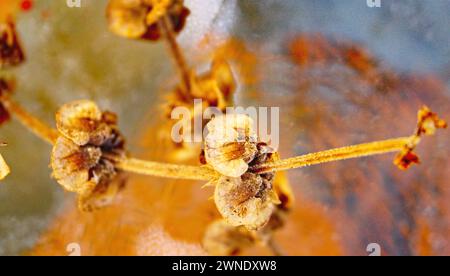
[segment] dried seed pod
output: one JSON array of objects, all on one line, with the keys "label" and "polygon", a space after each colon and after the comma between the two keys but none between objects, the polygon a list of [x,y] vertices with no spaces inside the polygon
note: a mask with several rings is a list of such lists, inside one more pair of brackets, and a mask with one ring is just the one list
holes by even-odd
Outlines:
[{"label": "dried seed pod", "polygon": [[253,128],[253,121],[249,116],[238,114],[234,114],[224,116],[216,117],[207,124],[208,133],[205,142],[205,156],[207,163],[213,166],[213,168],[225,176],[233,177],[237,178],[244,174],[248,170],[249,164],[254,158],[257,152],[257,136]]},{"label": "dried seed pod", "polygon": [[17,35],[15,25],[11,19],[6,22],[0,22],[0,69],[2,69],[13,66],[16,66],[22,63],[25,59],[25,57]]},{"label": "dried seed pod", "polygon": [[[186,91],[187,88],[182,84],[178,85],[172,93],[166,98],[168,103],[165,107],[168,118],[170,118],[173,110],[178,107],[183,106],[190,110],[191,127],[195,122],[202,121],[202,130],[209,121],[204,119],[202,112],[194,112],[200,109],[200,104],[203,111],[210,107],[215,107],[223,111],[228,107],[232,105],[232,97],[236,89],[236,83],[233,74],[229,65],[224,59],[215,59],[212,64],[211,69],[207,72],[199,76],[192,72],[190,78],[190,90]],[[179,161],[186,160],[195,156],[198,152],[198,148],[188,143],[182,142],[175,145],[175,149],[172,151],[171,156],[175,160]],[[192,106],[192,101],[185,96],[188,95],[196,99],[202,99],[201,103],[196,103]],[[192,133],[193,130],[185,125],[182,132]],[[172,129],[172,123],[170,126]]]},{"label": "dried seed pod", "polygon": [[271,184],[271,179],[267,179],[263,176],[251,173],[246,173],[240,177],[235,178],[224,176],[217,181],[215,191],[214,198],[216,206],[221,214],[228,223],[233,226],[244,226],[248,229],[253,230],[261,229],[269,220],[275,208],[275,204],[279,203],[278,197],[275,193]]},{"label": "dried seed pod", "polygon": [[234,93],[237,87],[237,83],[231,67],[227,61],[216,57],[213,61],[212,68],[211,67],[212,76],[223,95],[225,99],[229,99]]},{"label": "dried seed pod", "polygon": [[53,170],[53,177],[68,191],[78,193],[80,209],[89,211],[100,208],[109,203],[124,184],[113,162],[105,157],[105,155],[125,155],[124,139],[116,127],[117,119],[113,113],[100,111],[94,102],[86,101],[77,101],[65,105],[58,111],[56,116],[57,126],[60,136],[53,147],[51,159],[51,166]]},{"label": "dried seed pod", "polygon": [[416,136],[417,134],[418,136],[422,134],[429,135],[434,135],[435,131],[440,128],[445,128],[447,127],[447,123],[443,120],[435,113],[431,111],[428,107],[424,106],[418,112],[418,124]]},{"label": "dried seed pod", "polygon": [[[9,93],[12,93],[13,89],[13,82],[7,80],[0,77],[0,98]],[[0,102],[0,125],[1,125],[6,122],[9,121],[10,117],[11,117],[8,111],[5,107],[1,101]]]},{"label": "dried seed pod", "polygon": [[447,123],[443,119],[439,118],[437,114],[433,112],[427,107],[423,106],[418,112],[418,119],[417,128],[415,134],[411,136],[410,141],[404,148],[396,157],[394,160],[394,164],[400,169],[405,170],[409,168],[413,164],[419,164],[420,160],[418,156],[414,151],[416,147],[419,143],[422,135],[433,135],[437,129],[442,128],[447,128]]},{"label": "dried seed pod", "polygon": [[91,212],[108,206],[112,204],[121,190],[125,187],[126,183],[126,177],[122,174],[116,174],[116,170],[112,170],[113,163],[109,163],[98,167],[96,174],[103,176],[103,180],[99,181],[93,190],[89,193],[85,194],[81,194],[78,200],[78,206],[80,210],[87,212]]},{"label": "dried seed pod", "polygon": [[180,32],[183,28],[190,11],[184,5],[184,0],[110,0],[107,10],[107,14],[110,30],[117,35],[133,39],[158,40],[161,36],[161,32],[159,24],[160,20],[166,15],[171,23],[173,29],[176,33]]},{"label": "dried seed pod", "polygon": [[[243,250],[256,244],[268,246],[273,238],[274,232],[282,228],[286,223],[288,214],[293,204],[294,196],[286,176],[282,171],[273,178],[273,184],[274,190],[280,200],[280,204],[276,205],[267,223],[257,231],[248,230],[245,226],[232,226],[224,219],[215,221],[208,226],[203,239],[203,245],[208,254],[224,256],[237,255]],[[259,162],[256,160],[264,160],[261,162],[271,162],[279,159],[278,153],[267,153],[270,149],[263,150],[268,146],[263,144],[258,145],[259,153],[253,162]],[[265,179],[271,179],[269,175],[265,175]],[[263,154],[267,158],[260,158]]]},{"label": "dried seed pod", "polygon": [[202,244],[204,248],[209,254],[219,256],[228,256],[237,255],[246,248],[252,246],[256,242],[257,238],[255,232],[250,231],[243,227],[234,227],[229,224],[224,220],[216,220],[210,224],[207,228],[203,238]]},{"label": "dried seed pod", "polygon": [[236,89],[236,82],[230,66],[224,59],[215,59],[212,64],[210,71],[202,75],[198,76],[192,74],[191,79],[191,92],[192,97],[202,99],[208,102],[208,106],[216,107],[222,110],[231,105],[232,97]]},{"label": "dried seed pod", "polygon": [[111,134],[112,130],[111,125],[115,124],[114,120],[112,123],[102,118],[103,114],[99,109],[96,104],[90,101],[77,101],[65,105],[56,113],[56,123],[58,131],[67,138],[71,140],[76,144],[81,146],[87,144],[101,145]]},{"label": "dried seed pod", "polygon": [[399,168],[402,170],[407,170],[411,165],[420,163],[420,160],[417,154],[413,152],[413,149],[407,148],[406,147],[403,151],[398,154],[394,160],[394,164]]},{"label": "dried seed pod", "polygon": [[[218,210],[228,223],[233,226],[244,226],[251,230],[261,229],[269,220],[277,204],[281,203],[273,187],[274,173],[257,174],[249,172],[250,167],[257,166],[277,158],[272,149],[264,143],[257,143],[257,136],[253,129],[253,121],[249,116],[238,114],[232,114],[214,118],[207,125],[208,133],[206,137],[204,153],[206,162],[223,175],[216,183],[214,198]],[[281,187],[289,192],[286,187]]]}]

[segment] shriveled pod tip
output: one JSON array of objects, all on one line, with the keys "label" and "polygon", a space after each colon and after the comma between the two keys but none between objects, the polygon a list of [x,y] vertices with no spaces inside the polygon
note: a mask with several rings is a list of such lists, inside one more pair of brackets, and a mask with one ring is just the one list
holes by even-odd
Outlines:
[{"label": "shriveled pod tip", "polygon": [[420,158],[414,151],[417,146],[420,142],[423,135],[434,135],[437,129],[442,129],[447,128],[447,124],[445,120],[441,119],[438,115],[430,110],[427,106],[423,106],[417,113],[417,127],[414,135],[409,138],[409,143],[405,145],[404,149],[396,156],[393,163],[401,170],[407,170],[411,165],[420,163]]}]

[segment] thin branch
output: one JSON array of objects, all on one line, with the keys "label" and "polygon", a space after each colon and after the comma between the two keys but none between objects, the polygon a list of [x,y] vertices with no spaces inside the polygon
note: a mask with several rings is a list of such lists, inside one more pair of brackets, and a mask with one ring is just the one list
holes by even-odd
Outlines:
[{"label": "thin branch", "polygon": [[17,120],[36,135],[42,139],[50,144],[54,144],[58,137],[58,133],[55,129],[51,128],[45,123],[35,117],[29,113],[22,107],[7,95],[2,95],[1,99],[0,99],[3,105],[10,114],[14,114]]},{"label": "thin branch", "polygon": [[392,152],[397,152],[403,150],[405,146],[410,142],[411,137],[402,137],[400,138],[392,139],[350,146],[323,151],[299,156],[268,163],[252,167],[250,170],[256,173],[263,173],[272,172],[304,167],[324,163],[341,160],[387,153]]},{"label": "thin branch", "polygon": [[188,100],[192,98],[190,92],[191,88],[190,79],[190,71],[185,58],[178,44],[174,33],[172,24],[168,16],[166,15],[160,19],[159,24],[164,36],[165,36],[168,47],[176,64],[184,89],[182,89],[184,94],[183,96]]},{"label": "thin branch", "polygon": [[114,162],[117,169],[125,171],[144,175],[178,179],[210,181],[221,176],[216,171],[208,166],[197,166],[181,165],[162,163],[131,158],[119,157],[112,155],[104,155],[104,157]]}]

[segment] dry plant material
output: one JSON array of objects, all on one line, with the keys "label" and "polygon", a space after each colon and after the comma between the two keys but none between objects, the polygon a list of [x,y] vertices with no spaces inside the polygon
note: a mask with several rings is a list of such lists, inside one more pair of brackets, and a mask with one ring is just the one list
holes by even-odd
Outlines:
[{"label": "dry plant material", "polygon": [[205,139],[205,154],[206,162],[223,175],[230,177],[240,177],[248,170],[249,164],[255,157],[257,153],[257,136],[254,129],[254,123],[252,119],[246,115],[234,114],[233,115],[223,116],[213,119],[207,126],[208,134]]},{"label": "dry plant material", "polygon": [[51,158],[52,176],[68,191],[77,193],[79,197],[79,206],[81,210],[90,211],[110,204],[118,192],[123,187],[124,182],[114,164],[110,159],[106,159],[103,155],[125,156],[125,141],[117,127],[117,118],[114,113],[100,111],[96,104],[90,101],[77,101],[65,105],[57,112],[56,119],[59,136],[53,148]]},{"label": "dry plant material", "polygon": [[[228,107],[232,105],[232,101],[237,85],[234,75],[228,62],[223,59],[214,59],[209,70],[201,75],[193,71],[190,72],[189,82],[191,86],[190,91],[187,91],[185,86],[182,84],[177,85],[167,98],[167,114],[169,118],[173,109],[180,106],[184,106],[191,109],[192,119],[194,118],[194,107],[191,98],[202,100],[203,108],[211,107],[215,107],[223,111]],[[187,94],[190,94],[189,98],[185,98]]]},{"label": "dry plant material", "polygon": [[[191,122],[190,126],[194,126],[196,121],[202,123],[202,130],[210,120],[204,120],[202,112],[196,112],[197,109],[205,110],[209,107],[213,107],[225,112],[226,107],[232,106],[233,98],[237,85],[234,75],[228,62],[220,58],[212,60],[211,68],[206,72],[200,75],[191,70],[189,79],[190,87],[190,91],[186,90],[186,86],[182,83],[178,85],[172,93],[168,96],[166,109],[167,115],[170,118],[173,109],[182,106],[188,108],[190,112],[190,118]],[[198,154],[199,148],[183,141],[183,142],[176,144],[176,148],[171,155],[178,161],[183,160]],[[173,120],[168,125],[170,129],[164,129],[162,135],[170,132],[173,126]],[[200,104],[192,104],[191,98],[202,100]],[[193,130],[186,127],[181,131],[193,134]]]},{"label": "dry plant material", "polygon": [[431,111],[428,107],[424,106],[419,110],[418,115],[418,123],[416,131],[412,137],[410,138],[410,142],[406,144],[403,149],[396,157],[394,161],[394,164],[401,169],[404,170],[408,169],[412,164],[419,164],[420,160],[418,156],[413,152],[419,143],[423,135],[434,135],[437,129],[442,129],[447,127],[447,123],[443,120],[439,118],[437,114]]},{"label": "dry plant material", "polygon": [[[200,99],[205,102],[205,107],[216,107],[225,112],[226,107],[231,106],[232,101],[237,85],[235,78],[229,63],[225,60],[220,58],[217,58],[212,61],[211,67],[208,71],[202,74],[198,74],[194,71],[190,71],[189,76],[190,90],[188,91],[185,85],[182,83],[176,86],[173,92],[168,98],[169,106],[169,114],[173,108],[180,106],[192,106],[192,102],[191,99]],[[187,99],[186,95],[190,95]]]},{"label": "dry plant material", "polygon": [[258,239],[255,232],[248,231],[245,227],[241,226],[239,227],[235,227],[231,225],[224,220],[219,219],[211,223],[207,228],[205,234],[203,238],[202,244],[204,248],[209,254],[219,256],[231,256],[238,255],[246,248],[251,246],[255,244]]},{"label": "dry plant material", "polygon": [[418,124],[416,132],[411,137],[404,137],[328,150],[287,159],[272,158],[272,152],[257,142],[257,138],[251,126],[252,122],[250,118],[243,115],[227,115],[215,118],[208,124],[208,133],[205,143],[205,152],[206,162],[223,175],[215,184],[216,188],[214,197],[217,208],[227,222],[234,226],[244,226],[251,230],[258,230],[266,225],[275,209],[275,205],[280,203],[278,195],[274,192],[272,182],[274,172],[340,160],[392,152],[401,152],[394,162],[402,168],[407,168],[404,164],[411,161],[412,150],[418,145],[420,134],[433,134],[437,128],[446,128],[446,123],[424,106],[418,113]]},{"label": "dry plant material", "polygon": [[20,64],[24,61],[25,57],[20,43],[17,35],[15,26],[14,22],[10,19],[5,22],[0,22],[0,69],[8,68],[9,67],[16,66]]},{"label": "dry plant material", "polygon": [[0,78],[0,124],[8,121],[11,115],[14,114],[15,118],[19,120],[19,122],[31,131],[37,136],[43,140],[51,144],[55,142],[58,136],[57,131],[49,127],[44,123],[25,110],[22,106],[14,101],[11,97],[11,95],[14,90],[14,81]]},{"label": "dry plant material", "polygon": [[[202,243],[206,251],[212,255],[228,256],[240,254],[244,249],[257,245],[263,245],[269,248],[274,255],[284,255],[276,244],[273,237],[274,232],[284,227],[288,214],[291,210],[294,200],[294,196],[287,178],[285,172],[280,172],[275,177],[273,181],[273,189],[280,200],[271,214],[267,223],[260,229],[256,231],[244,226],[234,226],[228,221],[224,219],[220,219],[213,222],[208,226],[205,232]],[[278,160],[279,158],[277,153],[272,153],[271,158]],[[245,195],[240,197],[245,199]],[[240,196],[234,196],[235,199]]]},{"label": "dry plant material", "polygon": [[237,86],[235,78],[228,62],[223,59],[216,58],[214,59],[210,70],[206,73],[198,76],[192,73],[190,81],[191,85],[191,96],[196,99],[201,99],[207,102],[209,107],[216,107],[223,111],[227,107],[231,105],[232,99]]},{"label": "dry plant material", "polygon": [[251,230],[257,230],[263,227],[269,220],[275,208],[275,204],[279,203],[278,199],[272,188],[271,179],[263,177],[259,175],[250,173],[246,173],[240,177],[234,178],[224,176],[217,181],[214,196],[216,206],[221,214],[230,225],[235,226],[244,226]]},{"label": "dry plant material", "polygon": [[190,12],[184,5],[184,0],[111,0],[107,7],[107,16],[110,30],[114,33],[120,36],[133,39],[140,39],[156,41],[163,37],[165,38],[169,49],[175,62],[180,75],[183,97],[187,100],[191,100],[190,89],[191,91],[190,75],[190,71],[185,58],[176,40],[175,36],[183,29]]},{"label": "dry plant material", "polygon": [[[231,114],[214,118],[207,125],[208,133],[205,143],[205,156],[206,166],[188,166],[159,163],[125,157],[124,140],[117,128],[117,117],[109,112],[101,112],[94,102],[86,101],[73,102],[62,107],[56,115],[57,132],[27,112],[10,98],[6,92],[10,90],[6,82],[2,82],[0,99],[6,114],[14,113],[21,122],[39,136],[54,145],[51,163],[54,178],[67,190],[79,194],[79,205],[82,210],[92,210],[109,204],[124,184],[118,171],[126,171],[155,176],[209,181],[215,185],[214,199],[218,210],[229,224],[236,227],[243,226],[252,231],[260,230],[269,223],[276,211],[288,210],[290,185],[280,186],[275,190],[273,182],[275,172],[333,161],[398,151],[403,153],[395,160],[403,169],[416,160],[412,152],[418,143],[422,134],[433,134],[437,128],[443,128],[447,125],[426,107],[419,111],[419,120],[416,133],[412,136],[351,146],[280,160],[277,154],[265,144],[260,142],[254,130],[252,121],[248,116]],[[193,78],[189,81],[196,89],[189,90],[209,99],[216,97],[216,104],[220,106],[218,95],[230,96],[235,87],[234,79],[228,64],[217,60],[212,67],[211,73],[199,78]],[[286,193],[280,201],[280,191]],[[277,229],[271,225],[268,229]]]},{"label": "dry plant material", "polygon": [[[268,223],[277,205],[282,205],[277,209],[285,210],[290,200],[290,187],[285,185],[278,187],[278,191],[286,191],[282,202],[273,186],[274,172],[340,160],[391,152],[404,151],[405,147],[411,150],[411,144],[417,145],[417,135],[434,133],[435,129],[446,127],[446,123],[424,107],[419,112],[418,129],[414,135],[410,136],[328,150],[280,160],[277,154],[265,144],[257,141],[250,117],[236,114],[216,117],[208,123],[208,133],[205,143],[205,154],[207,165],[199,166],[177,165],[127,158],[124,151],[124,141],[116,126],[117,118],[112,113],[99,111],[97,106],[89,101],[80,101],[64,105],[56,116],[58,133],[55,140],[55,131],[26,112],[19,106],[6,97],[1,97],[2,103],[7,105],[8,111],[17,115],[18,119],[42,138],[55,145],[52,154],[53,175],[63,187],[80,195],[80,207],[84,210],[91,210],[108,204],[114,196],[108,196],[114,194],[123,186],[123,182],[113,183],[119,171],[125,171],[148,175],[180,179],[204,180],[216,186],[214,196],[216,206],[227,222],[234,226],[244,226],[250,230],[260,230]],[[108,195],[97,204],[95,198],[99,195]],[[85,203],[94,198],[93,204]]]},{"label": "dry plant material", "polygon": [[[11,81],[0,77],[0,97],[2,97],[7,94],[12,93],[13,89],[13,84]],[[0,104],[0,125],[10,120],[10,115],[8,111],[5,107],[2,101]]]},{"label": "dry plant material", "polygon": [[184,5],[184,0],[111,0],[108,5],[107,10],[107,14],[110,30],[117,35],[133,39],[142,39],[155,41],[161,38],[163,32],[160,27],[161,22],[168,18],[166,24],[170,24],[170,28],[177,33],[183,29],[190,11]]},{"label": "dry plant material", "polygon": [[[259,142],[253,126],[254,122],[250,117],[240,114],[232,114],[213,119],[207,126],[208,134],[205,141],[205,160],[217,171],[223,175],[215,184],[214,200],[219,211],[228,223],[233,226],[244,226],[250,230],[259,230],[269,222],[278,204],[283,209],[288,209],[288,205],[294,199],[287,180],[276,185],[278,189],[274,189],[274,182],[275,174],[270,172],[260,174],[251,172],[249,168],[279,160],[278,154],[264,143]],[[284,203],[280,201],[280,195],[284,199]]]},{"label": "dry plant material", "polygon": [[437,129],[443,129],[447,127],[447,123],[438,117],[436,113],[431,112],[429,108],[425,106],[418,111],[418,119],[416,131],[410,137],[403,137],[379,141],[333,149],[315,153],[308,154],[292,158],[280,160],[270,163],[255,166],[250,169],[252,172],[263,173],[302,167],[314,165],[333,161],[349,159],[392,152],[400,152],[393,162],[401,169],[407,169],[410,165],[419,161],[417,156],[413,151],[419,143],[423,134],[429,135],[433,135]]}]

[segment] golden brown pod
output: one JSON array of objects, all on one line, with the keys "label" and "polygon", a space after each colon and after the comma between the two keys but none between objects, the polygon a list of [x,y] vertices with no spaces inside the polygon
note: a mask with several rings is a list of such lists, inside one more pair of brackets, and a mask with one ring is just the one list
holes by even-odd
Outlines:
[{"label": "golden brown pod", "polygon": [[187,18],[190,13],[188,9],[184,6],[184,0],[110,0],[107,9],[107,16],[110,30],[117,35],[132,39],[158,40],[161,37],[160,22],[166,15],[174,32],[179,33],[183,28]]},{"label": "golden brown pod", "polygon": [[88,101],[77,101],[64,105],[56,114],[57,128],[60,134],[52,150],[51,165],[53,172],[52,176],[67,190],[79,194],[79,201],[80,209],[90,211],[104,206],[111,202],[124,183],[113,162],[107,156],[121,156],[125,155],[124,140],[117,128],[115,115],[108,112],[101,112],[95,103]]},{"label": "golden brown pod", "polygon": [[212,166],[216,170],[225,176],[236,178],[244,174],[248,169],[248,165],[254,158],[257,152],[257,136],[254,130],[253,121],[250,117],[240,114],[225,115],[227,116],[216,117],[207,124],[208,133],[205,142],[205,154],[206,162]]},{"label": "golden brown pod", "polygon": [[18,38],[14,22],[12,20],[8,20],[5,22],[0,22],[0,68],[2,69],[13,66],[16,66],[20,64],[25,60],[25,56]]}]

